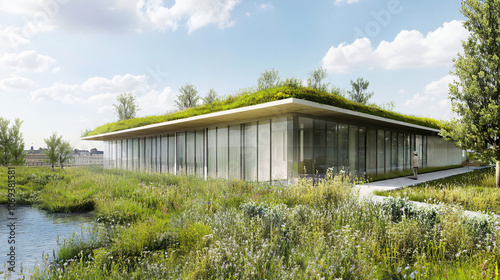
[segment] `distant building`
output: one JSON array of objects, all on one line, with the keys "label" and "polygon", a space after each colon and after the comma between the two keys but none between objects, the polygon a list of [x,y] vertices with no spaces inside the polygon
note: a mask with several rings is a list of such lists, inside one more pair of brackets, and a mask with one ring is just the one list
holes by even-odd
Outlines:
[{"label": "distant building", "polygon": [[[65,165],[66,166],[80,166],[103,165],[103,151],[98,151],[95,147],[89,151],[85,150],[74,149],[71,157]],[[30,150],[25,150],[25,159],[26,161],[25,166],[52,166],[48,161],[48,157],[44,153],[48,149],[42,148],[35,150],[32,145]],[[58,164],[55,165],[58,166]]]}]

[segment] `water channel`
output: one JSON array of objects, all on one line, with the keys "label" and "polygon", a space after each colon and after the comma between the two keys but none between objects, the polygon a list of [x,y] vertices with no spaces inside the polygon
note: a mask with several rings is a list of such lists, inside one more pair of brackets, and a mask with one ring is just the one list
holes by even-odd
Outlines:
[{"label": "water channel", "polygon": [[[53,260],[53,252],[57,253],[57,240],[62,240],[70,236],[74,233],[79,234],[83,225],[89,223],[93,220],[92,216],[88,214],[68,214],[52,213],[50,214],[45,211],[29,207],[17,207],[12,216],[4,205],[0,205],[0,271],[6,272],[9,265],[7,262],[10,258],[11,250],[10,246],[15,246],[15,268],[16,274],[20,272],[21,263],[26,276],[29,275],[29,271],[32,271],[36,265],[42,265],[43,256],[48,254],[49,261]],[[9,244],[9,236],[12,241],[11,222],[15,222],[15,244]],[[1,279],[5,275],[0,275]],[[15,219],[8,219],[14,217]]]}]

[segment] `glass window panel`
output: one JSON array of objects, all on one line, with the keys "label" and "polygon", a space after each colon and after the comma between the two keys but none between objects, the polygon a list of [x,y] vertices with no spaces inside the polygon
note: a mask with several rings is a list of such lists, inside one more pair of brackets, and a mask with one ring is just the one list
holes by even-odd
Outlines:
[{"label": "glass window panel", "polygon": [[139,165],[140,171],[145,171],[145,138],[139,138]]},{"label": "glass window panel", "polygon": [[229,170],[228,161],[228,128],[226,127],[219,127],[217,130],[217,177],[227,179],[228,177],[228,168]]},{"label": "glass window panel", "polygon": [[298,135],[299,139],[298,143],[299,147],[299,168],[298,172],[303,175],[310,174],[314,174],[313,165],[313,119],[303,117],[299,117],[298,126],[299,124],[299,133]]},{"label": "glass window panel", "polygon": [[422,156],[421,154],[422,160],[422,167],[427,167],[427,136],[423,135],[425,136],[422,136]]},{"label": "glass window panel", "polygon": [[161,166],[161,172],[163,173],[167,173],[169,172],[168,167],[168,136],[166,135],[162,136],[161,137],[161,158],[160,162]]},{"label": "glass window panel", "polygon": [[201,176],[199,177],[204,177],[204,166],[205,150],[204,145],[205,147],[204,134],[204,130],[197,130],[196,133],[196,175]]},{"label": "glass window panel", "polygon": [[127,169],[131,171],[134,169],[133,166],[133,139],[128,139],[127,142]]},{"label": "glass window panel", "polygon": [[402,133],[398,133],[398,170],[403,170],[404,168],[404,134]]},{"label": "glass window panel", "polygon": [[287,147],[286,142],[287,122],[287,118],[276,118],[278,119],[273,119],[271,124],[272,126],[272,146],[271,144],[272,152],[272,180],[287,180],[287,160],[286,151]]},{"label": "glass window panel", "polygon": [[257,181],[257,126],[256,122],[245,124],[244,129],[244,161],[245,181]]},{"label": "glass window panel", "polygon": [[350,125],[349,128],[349,147],[348,145],[349,153],[349,171],[351,176],[356,177],[358,176],[358,164],[359,166],[358,157],[358,153],[359,145],[358,147],[359,137],[359,130],[357,126],[354,126]]},{"label": "glass window panel", "polygon": [[236,180],[241,179],[241,125],[231,125],[229,129],[229,179]]},{"label": "glass window panel", "polygon": [[359,159],[358,166],[358,176],[364,176],[366,172],[366,149],[365,145],[366,135],[366,128],[359,128],[358,150],[358,161]]},{"label": "glass window panel", "polygon": [[349,141],[348,137],[349,133],[348,129],[348,125],[343,124],[339,124],[339,131],[338,136],[339,150],[338,150],[340,167],[346,171],[348,170],[346,170],[349,166],[349,153],[348,155],[349,149],[348,151],[349,145]]},{"label": "glass window panel", "polygon": [[146,172],[151,172],[152,168],[151,163],[152,162],[151,157],[151,150],[152,152],[151,143],[151,138],[145,138],[145,168]]},{"label": "glass window panel", "polygon": [[132,142],[132,170],[137,171],[139,166],[139,151],[138,140],[139,139],[135,138],[130,140],[128,140]]},{"label": "glass window panel", "polygon": [[258,181],[261,182],[270,181],[271,169],[271,151],[270,146],[271,146],[270,123],[269,119],[264,121],[259,121],[258,132]]},{"label": "glass window panel", "polygon": [[384,167],[385,159],[385,151],[384,147],[385,139],[385,134],[384,130],[377,130],[377,174],[383,174],[385,171],[385,165]]},{"label": "glass window panel", "polygon": [[185,151],[186,153],[185,147],[186,145],[185,140],[186,142],[185,132],[181,132],[176,134],[176,158],[177,170],[177,174],[186,174],[186,160]]},{"label": "glass window panel", "polygon": [[207,150],[208,156],[208,160],[207,164],[208,170],[208,176],[214,178],[216,177],[217,165],[216,167],[217,161],[216,153],[217,151],[217,133],[216,128],[209,128],[208,131],[208,137],[207,142],[208,152]]},{"label": "glass window panel", "polygon": [[195,174],[195,132],[193,131],[188,131],[186,135],[186,155],[187,173],[193,175]]},{"label": "glass window panel", "polygon": [[373,128],[368,128],[366,132],[366,169],[367,174],[376,174],[377,172],[377,130]]},{"label": "glass window panel", "polygon": [[326,174],[327,165],[326,162],[326,122],[322,120],[314,120],[314,142],[313,146],[314,150],[314,174]]},{"label": "glass window panel", "polygon": [[394,132],[392,132],[391,137],[391,170],[395,171],[396,170],[398,169],[398,133]]},{"label": "glass window panel", "polygon": [[391,133],[390,131],[386,131],[385,134],[385,168],[386,172],[389,172],[391,169]]},{"label": "glass window panel", "polygon": [[327,148],[326,155],[326,163],[328,168],[332,168],[332,172],[336,175],[339,171],[338,164],[337,152],[338,154],[338,127],[337,123],[331,122],[327,122],[327,137],[326,146],[327,144],[326,150]]},{"label": "glass window panel", "polygon": [[410,169],[411,167],[411,152],[412,154],[411,147],[411,135],[409,134],[405,134],[405,141],[404,145],[405,153],[404,151],[405,161],[404,159],[405,167],[403,168],[407,169]]},{"label": "glass window panel", "polygon": [[157,138],[158,137],[154,136],[152,137],[151,138],[151,172],[156,172],[157,162]]},{"label": "glass window panel", "polygon": [[423,146],[422,139],[422,135],[416,135],[415,140],[416,138],[416,150],[418,154],[419,163],[419,167],[422,167],[423,160],[422,155]]},{"label": "glass window panel", "polygon": [[170,134],[172,135],[168,135],[168,172],[171,174],[176,174],[175,161],[175,134]]},{"label": "glass window panel", "polygon": [[114,143],[116,143],[116,168],[120,169],[122,164],[122,159],[121,161],[122,156],[121,147],[122,149],[121,140],[118,140]]}]

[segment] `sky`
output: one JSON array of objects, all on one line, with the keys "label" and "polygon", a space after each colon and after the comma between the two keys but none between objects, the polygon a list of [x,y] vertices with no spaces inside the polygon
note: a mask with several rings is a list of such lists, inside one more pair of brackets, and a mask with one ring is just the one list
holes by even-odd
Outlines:
[{"label": "sky", "polygon": [[374,92],[371,103],[384,104],[393,101],[397,112],[443,120],[454,116],[448,96],[448,84],[452,82],[453,60],[462,50],[461,43],[469,35],[462,25],[464,17],[460,12],[460,1],[410,0],[289,0],[285,1],[207,0],[18,0],[0,2],[0,116],[12,121],[20,117],[26,149],[45,147],[44,140],[56,132],[78,149],[102,148],[101,142],[80,140],[81,132],[118,120],[113,108],[117,95],[130,92],[136,97],[139,109],[137,117],[164,114],[175,109],[175,101],[181,86],[193,83],[202,98],[212,88],[221,96],[228,96],[255,85],[262,71],[276,69],[282,78],[294,77],[305,81],[312,70],[323,66],[328,72],[327,83],[347,90],[351,90],[350,81],[361,77],[370,82],[368,90]]}]

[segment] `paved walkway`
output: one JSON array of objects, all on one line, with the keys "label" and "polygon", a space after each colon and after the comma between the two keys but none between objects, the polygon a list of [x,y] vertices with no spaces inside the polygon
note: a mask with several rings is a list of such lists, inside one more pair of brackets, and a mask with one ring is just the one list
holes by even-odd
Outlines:
[{"label": "paved walkway", "polygon": [[[413,180],[412,175],[408,176],[385,180],[383,180],[357,186],[360,190],[360,198],[372,199],[372,200],[381,202],[388,197],[372,195],[375,190],[384,191],[396,190],[408,187],[422,183],[434,180],[448,177],[473,171],[482,168],[480,167],[462,167],[460,168],[452,169],[421,174],[418,175],[418,180]],[[478,216],[485,215],[479,212],[465,211],[466,214],[470,216]],[[420,206],[425,206],[430,204],[412,201],[413,204]],[[500,218],[500,215],[492,215],[497,218]]]}]

